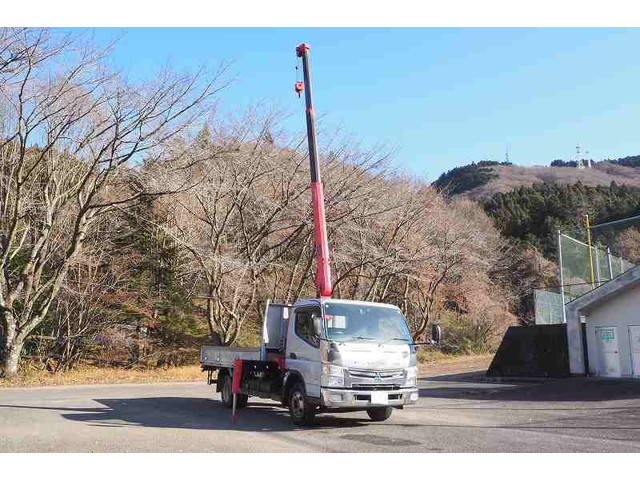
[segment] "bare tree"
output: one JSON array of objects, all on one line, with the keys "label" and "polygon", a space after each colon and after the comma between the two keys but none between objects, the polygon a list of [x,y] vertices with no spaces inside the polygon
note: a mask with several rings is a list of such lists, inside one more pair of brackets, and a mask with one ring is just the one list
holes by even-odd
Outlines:
[{"label": "bare tree", "polygon": [[6,377],[16,375],[21,349],[28,335],[42,322],[61,289],[69,269],[77,262],[87,236],[100,216],[146,197],[168,193],[140,175],[138,166],[141,162],[157,163],[166,161],[169,150],[162,148],[186,130],[217,89],[216,78],[207,81],[202,75],[174,75],[169,72],[162,72],[155,81],[140,85],[130,84],[104,67],[103,53],[72,41],[57,42],[47,31],[24,31],[21,36],[32,42],[26,46],[13,40],[12,30],[5,30],[0,36],[0,50],[7,65],[0,73],[0,102],[4,107],[0,121],[0,318],[2,326],[1,369]]},{"label": "bare tree", "polygon": [[[46,368],[52,371],[68,370],[72,368],[95,349],[96,340],[105,330],[116,326],[125,320],[123,309],[116,308],[121,300],[120,294],[127,272],[114,269],[113,261],[102,242],[97,239],[98,235],[94,234],[89,246],[85,243],[81,257],[70,269],[58,295],[54,300],[47,320],[34,330],[39,335],[31,335],[28,341],[37,341],[43,348],[38,349],[42,352],[41,358]],[[104,228],[99,234],[107,233]]]},{"label": "bare tree", "polygon": [[[234,343],[247,321],[256,328],[266,298],[294,301],[303,295],[313,296],[311,226],[308,192],[307,158],[299,150],[299,143],[284,147],[273,142],[274,136],[263,134],[274,126],[269,117],[261,119],[249,116],[229,127],[201,135],[191,146],[192,155],[205,159],[187,172],[198,185],[187,193],[165,198],[158,203],[171,212],[171,221],[164,226],[192,258],[184,266],[200,279],[209,332],[225,344]],[[387,167],[385,151],[376,150],[364,152],[342,145],[323,154],[323,179],[327,186],[327,219],[332,251],[335,296],[396,303],[405,310],[416,338],[423,334],[444,303],[443,287],[461,282],[465,273],[488,271],[497,252],[499,235],[484,213],[469,202],[448,203],[424,182],[394,173]]]},{"label": "bare tree", "polygon": [[189,253],[193,261],[185,267],[198,274],[204,288],[201,295],[206,305],[206,320],[212,336],[219,335],[222,343],[229,344],[236,340],[245,321],[256,312],[257,297],[266,273],[278,270],[278,262],[290,252],[297,239],[305,238],[309,231],[304,219],[292,214],[292,210],[307,189],[307,182],[301,183],[301,165],[304,159],[296,151],[274,147],[272,128],[273,119],[270,114],[262,118],[252,118],[248,114],[241,121],[205,134],[201,134],[192,147],[204,160],[188,172],[198,184],[188,192],[173,197],[165,202],[173,213],[172,220],[166,227]]},{"label": "bare tree", "polygon": [[636,264],[640,263],[640,230],[637,228],[629,228],[620,234],[617,240],[619,251],[624,258]]}]

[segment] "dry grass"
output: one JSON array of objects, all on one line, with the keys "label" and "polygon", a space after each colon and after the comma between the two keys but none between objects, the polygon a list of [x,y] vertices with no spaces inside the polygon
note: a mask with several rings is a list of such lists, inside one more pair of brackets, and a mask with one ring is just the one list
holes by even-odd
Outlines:
[{"label": "dry grass", "polygon": [[419,368],[420,376],[428,376],[449,375],[472,372],[483,371],[487,369],[494,357],[494,353],[485,354],[463,355],[446,355],[440,352],[437,351],[433,352],[429,352],[421,357]]},{"label": "dry grass", "polygon": [[0,379],[0,387],[31,387],[65,385],[97,384],[142,383],[206,381],[206,373],[201,372],[199,364],[189,366],[151,369],[129,369],[109,368],[90,366],[82,366],[72,371],[52,374],[43,370],[25,369],[19,377],[11,380]]},{"label": "dry grass", "polygon": [[[70,385],[103,384],[134,383],[144,384],[168,382],[206,381],[206,374],[201,371],[199,365],[151,369],[124,369],[89,366],[87,365],[68,372],[51,373],[33,368],[25,368],[19,377],[12,380],[0,379],[0,388],[7,387],[32,387]],[[470,355],[448,355],[438,351],[423,351],[420,356],[420,372],[421,376],[452,374],[483,370],[487,368],[494,354]]]}]

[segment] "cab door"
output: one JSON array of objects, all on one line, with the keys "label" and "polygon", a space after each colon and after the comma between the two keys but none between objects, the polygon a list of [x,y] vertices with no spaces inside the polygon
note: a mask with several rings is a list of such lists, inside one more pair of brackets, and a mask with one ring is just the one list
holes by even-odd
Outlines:
[{"label": "cab door", "polygon": [[301,307],[294,310],[294,318],[290,320],[287,338],[286,368],[300,372],[304,378],[307,395],[314,397],[320,397],[321,358],[320,360],[320,340],[316,334],[313,323],[313,315],[321,316],[320,307]]}]

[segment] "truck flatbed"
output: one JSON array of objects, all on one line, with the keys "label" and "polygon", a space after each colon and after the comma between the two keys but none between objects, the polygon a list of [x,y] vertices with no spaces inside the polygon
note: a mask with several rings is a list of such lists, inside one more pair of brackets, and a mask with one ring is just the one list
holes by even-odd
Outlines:
[{"label": "truck flatbed", "polygon": [[219,346],[202,346],[200,354],[200,361],[202,366],[211,367],[221,367],[232,368],[235,360],[260,360],[260,348],[250,348]]}]

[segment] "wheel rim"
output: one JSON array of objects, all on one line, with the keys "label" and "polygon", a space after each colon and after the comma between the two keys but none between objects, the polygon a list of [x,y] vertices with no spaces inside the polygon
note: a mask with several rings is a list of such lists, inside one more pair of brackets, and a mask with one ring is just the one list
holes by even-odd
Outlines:
[{"label": "wheel rim", "polygon": [[299,418],[303,416],[304,412],[304,397],[300,391],[296,391],[292,393],[290,404],[291,408],[291,412],[294,416]]}]

